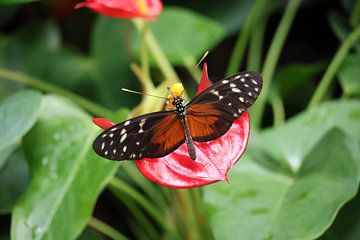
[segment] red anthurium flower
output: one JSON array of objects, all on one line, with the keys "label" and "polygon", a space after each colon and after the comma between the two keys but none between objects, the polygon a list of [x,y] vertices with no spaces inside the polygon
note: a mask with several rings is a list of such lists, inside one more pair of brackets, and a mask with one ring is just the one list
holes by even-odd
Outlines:
[{"label": "red anthurium flower", "polygon": [[[222,136],[215,140],[207,142],[194,142],[197,158],[195,161],[190,158],[187,148],[186,143],[182,144],[178,149],[162,158],[147,158],[140,160],[136,160],[135,162],[140,172],[149,179],[161,185],[174,188],[189,188],[201,186],[209,184],[223,180],[227,180],[227,174],[230,169],[239,159],[245,150],[248,141],[250,130],[250,122],[248,113],[246,110],[232,125],[230,129]],[[201,92],[211,85],[207,72],[207,65],[204,64],[203,74],[200,83],[197,94]],[[93,122],[104,129],[106,129],[114,125],[111,121],[101,118],[94,118]]]},{"label": "red anthurium flower", "polygon": [[117,18],[142,18],[148,20],[155,20],[155,18],[162,10],[163,6],[160,0],[87,0],[84,2],[78,3],[75,8],[87,7],[102,15]]}]

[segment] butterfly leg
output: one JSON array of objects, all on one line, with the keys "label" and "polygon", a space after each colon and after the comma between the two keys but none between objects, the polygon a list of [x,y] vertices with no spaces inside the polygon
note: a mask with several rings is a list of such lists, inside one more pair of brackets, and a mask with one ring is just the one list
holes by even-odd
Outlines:
[{"label": "butterfly leg", "polygon": [[185,138],[188,150],[189,155],[192,160],[196,160],[196,153],[195,148],[194,146],[192,137],[190,133],[186,117],[184,117],[183,116],[182,121],[184,127],[185,133]]}]

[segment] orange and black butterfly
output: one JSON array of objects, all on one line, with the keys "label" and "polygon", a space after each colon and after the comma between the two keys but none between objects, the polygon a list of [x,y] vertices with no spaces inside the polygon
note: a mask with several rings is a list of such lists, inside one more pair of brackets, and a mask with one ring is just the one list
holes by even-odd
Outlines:
[{"label": "orange and black butterfly", "polygon": [[98,136],[93,143],[93,147],[96,153],[101,156],[111,160],[136,160],[146,158],[157,158],[165,156],[178,148],[182,143],[186,142],[190,158],[196,161],[196,154],[193,141],[202,142],[206,142],[216,139],[226,133],[232,125],[233,121],[239,118],[243,112],[252,105],[257,98],[262,88],[262,79],[261,75],[255,72],[246,71],[248,72],[242,72],[217,82],[199,94],[189,103],[185,105],[182,92],[177,89],[170,90],[171,94],[168,99],[168,106],[172,110],[156,112],[139,116],[120,123],[108,129]]}]

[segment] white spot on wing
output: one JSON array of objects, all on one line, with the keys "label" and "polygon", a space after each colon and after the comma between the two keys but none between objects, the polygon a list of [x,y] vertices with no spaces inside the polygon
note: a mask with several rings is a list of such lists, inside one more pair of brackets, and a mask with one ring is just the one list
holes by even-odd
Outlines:
[{"label": "white spot on wing", "polygon": [[245,78],[241,78],[240,80],[241,82],[245,82]]},{"label": "white spot on wing", "polygon": [[113,145],[113,139],[110,143],[110,146]]},{"label": "white spot on wing", "polygon": [[244,84],[245,87],[249,87],[249,85],[248,84]]},{"label": "white spot on wing", "polygon": [[253,79],[252,78],[252,82],[256,85],[259,84]]},{"label": "white spot on wing", "polygon": [[126,130],[127,129],[123,128],[120,133],[120,135],[124,135],[122,134],[126,133]]},{"label": "white spot on wing", "polygon": [[101,146],[101,150],[103,150],[105,146],[105,142],[103,142]]},{"label": "white spot on wing", "polygon": [[120,140],[120,143],[124,142],[127,136],[126,132],[124,135],[123,134]]},{"label": "white spot on wing", "polygon": [[111,128],[110,131],[115,131],[119,128],[115,127],[113,128]]},{"label": "white spot on wing", "polygon": [[236,86],[236,84],[232,83],[230,83],[230,87],[233,88],[237,87]]},{"label": "white spot on wing", "polygon": [[108,151],[105,151],[104,154],[107,155],[108,155]]},{"label": "white spot on wing", "polygon": [[238,75],[234,77],[235,80],[241,77],[239,76],[241,75]]},{"label": "white spot on wing", "polygon": [[113,149],[113,154],[116,154],[117,150],[115,149]]},{"label": "white spot on wing", "polygon": [[239,100],[242,102],[244,102],[244,98],[243,97],[239,97]]},{"label": "white spot on wing", "polygon": [[222,81],[223,84],[225,84],[229,82],[229,81],[225,79],[225,80]]},{"label": "white spot on wing", "polygon": [[241,92],[241,90],[237,88],[232,88],[230,89],[234,92]]},{"label": "white spot on wing", "polygon": [[260,90],[257,88],[253,89],[257,92]]},{"label": "white spot on wing", "polygon": [[233,104],[230,102],[229,101],[228,106],[231,106]]},{"label": "white spot on wing", "polygon": [[245,77],[248,77],[249,76],[248,72],[246,75],[245,73]]},{"label": "white spot on wing", "polygon": [[122,150],[124,151],[122,152],[126,152],[127,148],[127,146],[125,145]]},{"label": "white spot on wing", "polygon": [[125,126],[129,125],[130,124],[130,120],[129,120],[125,122],[124,125]]},{"label": "white spot on wing", "polygon": [[136,145],[139,145],[141,143],[138,141],[137,140]]},{"label": "white spot on wing", "polygon": [[247,95],[252,96],[252,93],[250,92],[247,93],[249,94]]},{"label": "white spot on wing", "polygon": [[110,136],[109,137],[111,138],[115,135],[112,133],[108,135]]}]

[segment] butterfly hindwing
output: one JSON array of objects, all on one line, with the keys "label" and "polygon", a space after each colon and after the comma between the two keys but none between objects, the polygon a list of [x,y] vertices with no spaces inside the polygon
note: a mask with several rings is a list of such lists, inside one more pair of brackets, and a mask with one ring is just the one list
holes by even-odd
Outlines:
[{"label": "butterfly hindwing", "polygon": [[93,144],[93,147],[96,153],[105,158],[113,160],[122,160],[141,159],[147,157],[155,158],[164,156],[173,151],[184,142],[184,137],[182,124],[174,111],[163,111],[143,115],[120,123],[106,130],[96,138]]},{"label": "butterfly hindwing", "polygon": [[250,107],[257,98],[262,88],[262,77],[257,72],[242,72],[217,82],[196,96],[187,106],[187,115],[191,134],[194,140],[201,142],[213,140],[224,134],[231,126],[233,121],[237,119],[245,111]]}]

